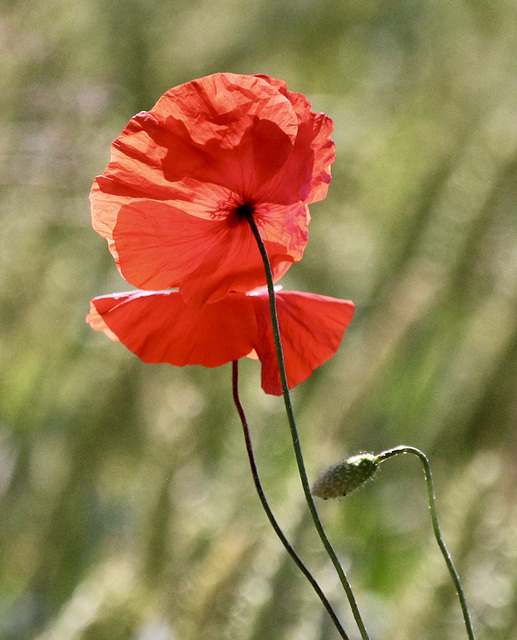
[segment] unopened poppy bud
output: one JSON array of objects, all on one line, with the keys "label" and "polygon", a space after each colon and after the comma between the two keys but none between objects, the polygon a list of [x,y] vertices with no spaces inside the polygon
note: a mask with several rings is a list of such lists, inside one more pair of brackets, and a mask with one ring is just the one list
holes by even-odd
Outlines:
[{"label": "unopened poppy bud", "polygon": [[349,458],[328,468],[320,475],[311,488],[312,495],[325,499],[340,497],[345,496],[368,480],[377,471],[379,464],[378,457],[372,454],[364,453]]}]

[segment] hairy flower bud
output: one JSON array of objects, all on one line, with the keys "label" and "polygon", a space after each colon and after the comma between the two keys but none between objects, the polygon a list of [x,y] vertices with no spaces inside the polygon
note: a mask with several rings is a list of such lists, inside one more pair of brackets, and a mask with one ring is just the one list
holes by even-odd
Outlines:
[{"label": "hairy flower bud", "polygon": [[327,499],[345,496],[368,480],[377,471],[379,464],[378,457],[372,454],[364,453],[349,458],[328,468],[320,475],[311,488],[312,495],[326,500]]}]

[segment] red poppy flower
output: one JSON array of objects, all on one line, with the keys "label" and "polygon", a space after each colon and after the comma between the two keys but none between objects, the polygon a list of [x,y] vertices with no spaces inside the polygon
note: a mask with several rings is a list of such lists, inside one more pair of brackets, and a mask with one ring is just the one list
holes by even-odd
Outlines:
[{"label": "red poppy flower", "polygon": [[[104,331],[112,340],[118,340],[146,363],[168,363],[178,366],[199,364],[208,367],[216,367],[245,356],[258,357],[262,365],[262,387],[267,394],[281,395],[282,391],[270,319],[268,294],[264,288],[246,294],[234,292],[217,302],[196,309],[187,305],[178,291],[136,291],[98,297],[91,301],[89,314],[86,319],[93,329]],[[308,293],[279,291],[277,295],[277,308],[289,388],[293,387],[308,378],[314,369],[328,360],[338,349],[345,331],[353,316],[354,306],[352,302]]]},{"label": "red poppy flower", "polygon": [[252,76],[218,73],[174,88],[165,93],[150,111],[136,114],[112,145],[111,159],[104,174],[96,178],[90,194],[93,226],[107,240],[122,276],[134,286],[148,290],[178,288],[188,304],[196,307],[221,299],[230,291],[245,292],[266,282],[261,258],[246,217],[253,216],[267,249],[276,282],[293,263],[301,259],[308,238],[309,204],[325,198],[330,180],[330,168],[335,156],[331,135],[333,123],[324,113],[311,113],[309,101],[300,94],[289,92],[284,82],[265,76]]}]

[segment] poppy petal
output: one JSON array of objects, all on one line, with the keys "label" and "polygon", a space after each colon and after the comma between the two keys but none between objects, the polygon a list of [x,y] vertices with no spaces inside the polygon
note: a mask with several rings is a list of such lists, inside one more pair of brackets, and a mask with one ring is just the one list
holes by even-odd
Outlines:
[{"label": "poppy petal", "polygon": [[261,235],[267,247],[275,281],[295,262],[301,259],[307,242],[309,219],[308,204],[324,197],[330,180],[330,166],[334,158],[334,148],[330,136],[333,124],[325,115],[312,113],[307,99],[300,94],[289,92],[283,82],[264,76],[250,76],[222,73],[195,80],[167,91],[150,111],[137,114],[112,145],[110,162],[104,174],[96,178],[90,194],[93,226],[108,242],[110,250],[123,276],[135,287],[150,289],[179,287],[189,304],[197,305],[218,300],[232,290],[243,291],[266,282],[256,248],[251,249],[251,233],[244,220],[235,220],[235,212],[243,203],[252,207]]},{"label": "poppy petal", "polygon": [[231,148],[238,145],[243,134],[256,117],[274,122],[294,141],[296,134],[297,119],[293,117],[293,110],[288,97],[264,77],[253,75],[244,75],[229,73],[216,73],[170,89],[158,101],[151,111],[162,122],[171,117],[181,120],[185,123],[195,141],[202,144],[213,139],[220,139],[224,148]]},{"label": "poppy petal", "polygon": [[[188,214],[165,203],[136,200],[120,209],[113,236],[117,249],[116,262],[123,277],[136,287],[153,290],[178,287],[188,304],[198,307],[207,302],[214,302],[224,297],[228,291],[246,291],[265,283],[265,272],[261,256],[250,228],[245,220],[236,223],[229,234],[226,220],[209,220]],[[284,232],[281,219],[267,227],[274,240],[265,242],[275,281],[282,276],[293,262],[293,258],[285,253],[285,245],[282,241]]]},{"label": "poppy petal", "polygon": [[333,121],[323,113],[311,113],[311,103],[301,94],[288,91],[285,82],[273,79],[267,76],[262,76],[288,98],[298,117],[298,124],[297,137],[291,154],[281,171],[276,174],[262,189],[264,199],[279,203],[292,202],[298,200],[308,204],[322,200],[326,197],[331,178],[331,166],[335,159],[335,146],[331,138],[333,130]]},{"label": "poppy petal", "polygon": [[[261,186],[278,172],[290,156],[293,148],[293,140],[274,122],[256,117],[249,124],[236,145],[226,149],[221,139],[217,138],[206,141],[202,144],[196,143],[183,122],[170,117],[166,120],[167,134],[163,143],[168,148],[162,164],[164,178],[170,182],[176,182],[187,177],[206,182],[221,185],[243,195],[256,193]],[[291,123],[296,124],[295,114],[290,109]]]},{"label": "poppy petal", "polygon": [[[149,112],[142,112],[134,116],[112,145],[110,162],[104,175],[117,183],[120,195],[139,193],[155,199],[169,199],[175,182],[187,176],[194,179],[225,186],[238,193],[254,190],[277,171],[287,159],[296,140],[298,119],[288,99],[261,78],[229,74],[216,74],[175,87],[166,92]],[[102,216],[94,211],[94,222]],[[102,181],[95,186],[102,189]]]},{"label": "poppy petal", "polygon": [[[186,305],[179,291],[135,291],[97,297],[91,301],[89,314],[86,319],[93,329],[104,332],[111,339],[121,342],[146,363],[167,363],[177,366],[198,364],[208,367],[216,367],[245,356],[260,359],[262,368],[262,388],[268,394],[281,395],[282,391],[273,334],[270,321],[268,292],[261,288],[247,294],[233,293],[216,303],[204,305],[200,310]],[[353,302],[307,293],[281,291],[276,294],[277,308],[289,389],[308,378],[315,368],[327,361],[338,349],[345,331],[353,316],[354,308]]]},{"label": "poppy petal", "polygon": [[176,366],[192,365],[196,364],[208,367],[216,367],[247,355],[253,350],[257,332],[255,314],[248,298],[240,293],[229,296],[222,302],[204,306],[200,311],[187,306],[178,291],[133,291],[94,298],[90,304],[90,312],[86,320],[94,329],[103,331],[112,339],[117,339],[146,363],[169,363]]},{"label": "poppy petal", "polygon": [[[354,315],[354,304],[349,301],[307,293],[281,291],[276,294],[277,310],[288,383],[290,389],[309,377],[315,368],[321,365],[333,356],[339,348],[345,331]],[[250,296],[254,303],[259,336],[255,349],[262,364],[262,387],[265,392],[272,395],[282,395],[282,390],[275,347],[270,319],[269,301],[266,293]]]}]

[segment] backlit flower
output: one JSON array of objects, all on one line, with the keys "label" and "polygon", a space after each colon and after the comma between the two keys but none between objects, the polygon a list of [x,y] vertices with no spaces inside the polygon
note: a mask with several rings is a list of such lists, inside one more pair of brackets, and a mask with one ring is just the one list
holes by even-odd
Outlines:
[{"label": "backlit flower", "polygon": [[332,121],[323,113],[312,114],[310,102],[300,94],[289,92],[284,82],[267,77],[219,73],[175,87],[164,94],[150,111],[136,114],[112,145],[111,158],[105,173],[96,178],[90,194],[93,226],[106,239],[122,276],[133,286],[149,290],[177,287],[188,304],[196,307],[219,300],[231,291],[244,292],[265,283],[264,266],[246,218],[253,216],[266,247],[276,282],[293,263],[301,259],[308,238],[309,204],[325,198],[330,180],[330,167],[334,159],[334,146],[331,139]]},{"label": "backlit flower", "polygon": [[[247,294],[235,292],[216,302],[197,309],[187,305],[178,291],[135,291],[97,297],[92,300],[87,320],[93,329],[103,331],[113,340],[118,340],[146,363],[169,363],[176,366],[197,365],[216,367],[245,356],[258,357],[262,366],[262,387],[267,394],[281,395],[282,391],[271,324],[267,290],[261,288]],[[308,378],[315,368],[327,361],[339,348],[343,335],[353,316],[354,305],[349,301],[307,293],[280,291],[275,295],[289,387],[293,387]]]}]

